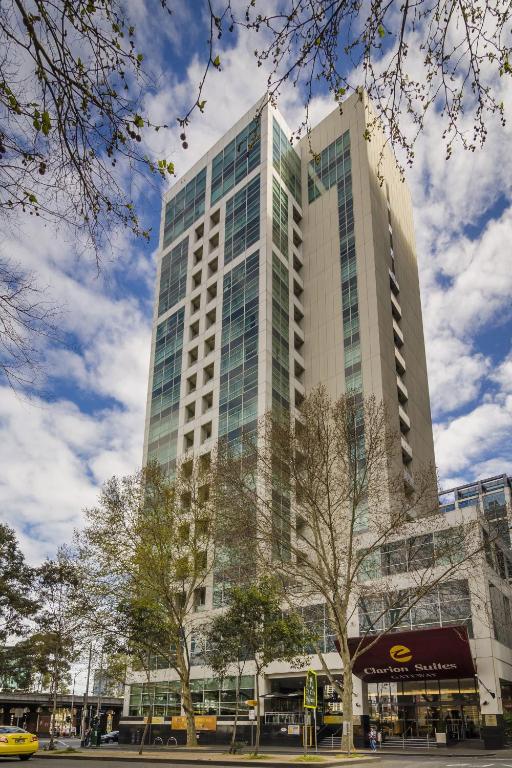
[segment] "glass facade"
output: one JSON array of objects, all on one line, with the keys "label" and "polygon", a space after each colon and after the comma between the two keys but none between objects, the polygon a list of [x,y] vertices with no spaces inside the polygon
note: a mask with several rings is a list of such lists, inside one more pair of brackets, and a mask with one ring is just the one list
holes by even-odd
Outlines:
[{"label": "glass facade", "polygon": [[260,236],[260,179],[259,175],[250,182],[226,202],[224,261],[226,265],[258,241]]},{"label": "glass facade", "polygon": [[214,159],[212,165],[211,206],[212,206],[260,164],[260,152],[261,146],[260,135],[261,131],[259,118],[250,122]]},{"label": "glass facade", "polygon": [[182,308],[158,325],[156,335],[148,445],[148,460],[156,459],[167,471],[172,472],[175,466],[179,417],[180,394],[184,324],[184,308]]},{"label": "glass facade", "polygon": [[162,315],[166,311],[184,298],[186,291],[187,270],[188,262],[188,244],[189,238],[187,237],[170,251],[163,256],[162,260],[159,293],[158,316]]},{"label": "glass facade", "polygon": [[469,587],[466,580],[442,582],[430,592],[417,600],[418,591],[405,589],[383,595],[370,596],[359,600],[359,630],[361,635],[381,632],[391,627],[391,631],[396,631],[465,624],[468,628],[468,633],[472,637],[471,602]]},{"label": "glass facade", "polygon": [[166,207],[164,229],[163,246],[165,247],[178,237],[200,217],[205,212],[206,178],[206,168],[201,171],[174,197],[167,203]]},{"label": "glass facade", "polygon": [[292,147],[288,139],[275,118],[273,118],[273,165],[288,189],[298,203],[302,206],[301,181],[301,162],[297,153]]},{"label": "glass facade", "polygon": [[272,235],[274,244],[285,258],[288,259],[289,246],[288,243],[288,196],[274,177],[273,180],[273,198],[272,221]]},{"label": "glass facade", "polygon": [[464,536],[464,531],[457,528],[448,528],[440,531],[399,540],[387,543],[368,553],[361,563],[357,579],[362,582],[400,573],[412,572],[438,565],[446,566],[460,562],[463,556]]},{"label": "glass facade", "polygon": [[491,610],[494,633],[496,640],[509,647],[512,647],[512,616],[510,599],[500,590],[494,584],[489,584]]},{"label": "glass facade", "polygon": [[[181,711],[180,681],[165,681],[167,682],[132,684],[130,687],[129,716],[167,716],[180,715]],[[222,682],[217,679],[211,678],[191,680],[192,697],[194,710],[197,715],[233,716],[236,705],[236,678],[227,676]],[[243,675],[241,679],[238,700],[239,709],[247,709],[244,703],[254,697],[254,681],[252,675]]]},{"label": "glass facade", "polygon": [[230,442],[236,441],[240,436],[243,428],[247,430],[255,427],[257,418],[258,380],[258,315],[259,293],[259,252],[255,252],[246,258],[243,263],[235,267],[224,276],[222,318],[220,389],[219,408],[219,437],[227,436]]},{"label": "glass facade", "polygon": [[308,169],[308,198],[310,203],[314,202],[323,192],[336,184],[338,195],[338,215],[340,246],[341,286],[343,320],[345,388],[347,392],[362,393],[361,357],[356,257],[350,150],[350,135],[348,131],[321,152],[318,161],[310,161]]},{"label": "glass facade", "polygon": [[[329,620],[328,611],[326,605],[322,603],[303,607],[300,611],[307,629],[313,636],[317,638],[317,647],[324,653],[336,651],[335,640],[336,636]],[[316,653],[315,646],[313,645],[306,649],[306,653]]]}]

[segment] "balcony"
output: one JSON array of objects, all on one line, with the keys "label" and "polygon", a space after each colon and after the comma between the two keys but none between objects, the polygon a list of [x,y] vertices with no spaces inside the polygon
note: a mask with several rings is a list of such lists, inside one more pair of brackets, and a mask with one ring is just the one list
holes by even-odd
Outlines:
[{"label": "balcony", "polygon": [[407,388],[400,375],[397,375],[397,381],[398,399],[402,404],[408,401],[408,392]]},{"label": "balcony", "polygon": [[406,439],[402,434],[401,438],[401,442],[402,458],[405,465],[411,462],[413,457],[412,448]]},{"label": "balcony", "polygon": [[397,299],[393,293],[390,294],[391,297],[392,313],[396,321],[400,320],[402,316],[402,312],[401,307]]},{"label": "balcony", "polygon": [[401,375],[405,374],[406,370],[406,365],[405,361],[403,357],[395,345],[394,351],[395,357],[395,363],[396,369],[398,374]]},{"label": "balcony", "polygon": [[396,296],[397,296],[400,290],[398,281],[396,276],[394,272],[390,269],[389,270],[390,286],[392,293]]},{"label": "balcony", "polygon": [[300,273],[302,269],[304,264],[302,255],[297,249],[293,248],[292,250],[293,256],[293,266],[296,272]]},{"label": "balcony", "polygon": [[415,489],[414,481],[412,475],[404,466],[403,471],[403,476],[404,486],[407,493],[412,493]]},{"label": "balcony", "polygon": [[409,416],[401,405],[399,405],[399,412],[400,428],[402,433],[405,433],[409,431],[411,426]]},{"label": "balcony", "polygon": [[393,334],[396,347],[402,347],[404,343],[404,339],[402,331],[396,320],[393,317]]},{"label": "balcony", "polygon": [[303,320],[304,316],[304,310],[302,304],[299,299],[295,296],[293,296],[293,310],[294,314],[293,315],[295,323],[301,328],[303,328],[301,324]]}]

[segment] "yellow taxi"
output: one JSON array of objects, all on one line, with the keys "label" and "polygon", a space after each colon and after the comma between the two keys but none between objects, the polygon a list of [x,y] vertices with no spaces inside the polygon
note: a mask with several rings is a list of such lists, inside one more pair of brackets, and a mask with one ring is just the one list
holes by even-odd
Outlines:
[{"label": "yellow taxi", "polygon": [[21,760],[27,760],[39,749],[38,737],[19,727],[7,725],[0,725],[0,757],[5,756],[5,757],[16,756]]}]

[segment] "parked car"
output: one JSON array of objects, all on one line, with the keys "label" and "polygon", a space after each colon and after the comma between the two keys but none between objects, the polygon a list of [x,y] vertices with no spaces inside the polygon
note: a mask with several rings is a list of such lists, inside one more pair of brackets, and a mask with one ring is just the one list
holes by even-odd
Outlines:
[{"label": "parked car", "polygon": [[21,760],[27,760],[39,749],[38,737],[19,727],[6,725],[0,725],[0,755],[5,757],[16,756]]},{"label": "parked car", "polygon": [[105,734],[102,734],[100,738],[101,738],[101,743],[109,743],[118,742],[119,740],[119,732],[120,731],[116,730]]}]

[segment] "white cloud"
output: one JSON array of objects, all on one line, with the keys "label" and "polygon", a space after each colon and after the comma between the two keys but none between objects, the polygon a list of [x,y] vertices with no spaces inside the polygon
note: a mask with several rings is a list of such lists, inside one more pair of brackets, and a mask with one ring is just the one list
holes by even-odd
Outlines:
[{"label": "white cloud", "polygon": [[[70,537],[73,526],[79,524],[82,508],[95,502],[100,483],[112,474],[132,473],[140,463],[149,356],[150,306],[148,289],[152,289],[155,271],[154,258],[144,256],[124,234],[116,234],[117,261],[106,263],[99,277],[88,253],[77,260],[74,244],[39,221],[25,219],[16,231],[6,232],[2,244],[3,251],[38,273],[40,281],[63,308],[62,325],[76,340],[76,348],[54,347],[48,350],[49,376],[45,392],[57,380],[66,381],[66,395],[53,399],[44,395],[29,404],[8,390],[0,391],[0,506],[3,518],[15,526],[30,557],[36,559]],[[432,111],[416,149],[416,163],[408,175],[415,206],[432,403],[438,422],[435,430],[437,458],[442,478],[451,484],[482,475],[510,471],[512,459],[507,443],[512,417],[512,357],[495,364],[476,344],[476,333],[493,325],[500,333],[500,323],[509,309],[512,281],[506,244],[512,242],[512,213],[510,207],[473,239],[464,233],[467,226],[477,223],[501,193],[511,200],[512,154],[502,151],[512,138],[512,129],[491,124],[485,151],[469,154],[458,149],[446,164],[442,147],[440,115]],[[150,147],[158,155],[175,160],[178,175],[184,173],[266,90],[266,72],[254,65],[254,38],[242,36],[220,51],[223,72],[212,72],[203,97],[207,102],[204,115],[196,114],[186,131],[189,149],[182,153],[176,130],[155,132]],[[160,57],[166,45],[179,43],[172,35],[164,43],[158,38],[160,13],[143,15],[144,3],[137,4],[142,48],[148,51],[154,38],[158,56],[151,65],[158,91],[146,100],[156,122],[173,123],[195,96],[195,88],[202,73],[202,62],[193,58],[182,78],[170,72]],[[303,119],[299,90],[285,87],[279,105],[292,129]],[[329,98],[318,95],[310,108],[313,122],[320,120],[334,106]],[[153,191],[146,190],[145,204],[159,205]],[[128,289],[123,279],[128,274],[133,282]],[[135,285],[142,287],[142,295],[136,295]]]}]

